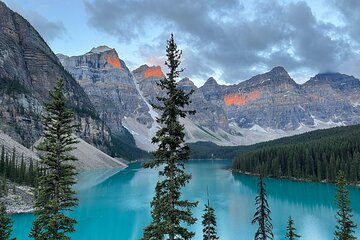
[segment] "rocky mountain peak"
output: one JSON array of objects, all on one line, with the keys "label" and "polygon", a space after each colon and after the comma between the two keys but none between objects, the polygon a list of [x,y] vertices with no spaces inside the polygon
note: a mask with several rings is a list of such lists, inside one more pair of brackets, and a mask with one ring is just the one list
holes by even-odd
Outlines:
[{"label": "rocky mountain peak", "polygon": [[137,80],[154,79],[161,79],[166,76],[165,75],[162,70],[160,66],[149,66],[146,64],[144,64],[137,68],[138,69],[133,70],[133,73],[135,77]]},{"label": "rocky mountain peak", "polygon": [[310,86],[326,84],[330,85],[333,88],[342,90],[349,89],[360,88],[360,83],[359,79],[355,78],[355,77],[344,74],[338,73],[320,73],[313,77],[307,82],[306,81],[305,85]]},{"label": "rocky mountain peak", "polygon": [[212,77],[211,77],[204,83],[203,87],[214,87],[219,86],[219,85],[216,80]]},{"label": "rocky mountain peak", "polygon": [[277,83],[286,82],[294,82],[292,83],[296,84],[289,75],[285,68],[281,66],[276,66],[278,67],[275,67],[271,70],[270,71],[263,74],[257,75],[255,78],[257,77],[263,81],[265,80],[265,81],[269,80],[272,81],[277,84]]},{"label": "rocky mountain peak", "polygon": [[193,81],[192,81],[187,77],[186,77],[182,79],[178,82],[178,85],[188,86],[192,86],[195,87],[195,85]]},{"label": "rocky mountain peak", "polygon": [[101,53],[109,51],[115,51],[115,49],[113,48],[111,48],[105,45],[101,45],[103,46],[94,47],[91,49],[89,53]]},{"label": "rocky mountain peak", "polygon": [[77,134],[84,139],[108,150],[111,139],[109,130],[99,118],[99,114],[95,109],[88,96],[81,87],[68,72],[63,69],[59,60],[36,30],[28,21],[18,14],[10,9],[0,1],[0,78],[1,85],[0,90],[0,128],[10,136],[21,143],[30,146],[40,137],[42,129],[38,119],[41,117],[44,102],[48,101],[49,91],[53,89],[59,79],[63,79],[65,84],[64,90],[68,100],[69,106],[75,112],[77,129]]},{"label": "rocky mountain peak", "polygon": [[281,66],[276,66],[278,67],[274,67],[270,72],[267,72],[275,75],[288,77],[290,78],[289,74],[288,73],[285,69],[285,68]]},{"label": "rocky mountain peak", "polygon": [[196,90],[197,88],[194,83],[195,82],[191,81],[188,77],[186,77],[182,79],[178,82],[178,87],[179,87],[184,90],[186,91],[189,90]]},{"label": "rocky mountain peak", "polygon": [[124,70],[126,67],[124,62],[119,58],[118,54],[114,48],[110,48],[106,46],[99,46],[91,49],[91,51],[85,54],[85,56],[94,55],[99,55],[100,59],[101,60],[105,61],[105,62],[109,67],[117,69]]},{"label": "rocky mountain peak", "polygon": [[147,67],[144,72],[143,75],[143,76],[145,79],[153,77],[153,78],[157,78],[160,79],[164,77],[165,76],[160,66],[152,66],[144,65]]},{"label": "rocky mountain peak", "polygon": [[0,8],[7,8],[6,4],[4,2],[0,1]]},{"label": "rocky mountain peak", "polygon": [[269,85],[274,86],[278,86],[281,84],[289,84],[295,86],[297,86],[296,82],[290,77],[288,73],[283,67],[279,66],[274,68],[268,72],[261,74],[255,76],[246,81],[239,83],[238,86],[245,87],[251,87]]},{"label": "rocky mountain peak", "polygon": [[335,82],[340,81],[344,82],[354,80],[352,79],[356,79],[352,76],[348,76],[350,75],[342,74],[337,72],[335,73],[329,72],[327,73],[320,73],[311,78],[310,80],[317,82]]},{"label": "rocky mountain peak", "polygon": [[[125,117],[131,119],[133,123],[136,122],[146,127],[153,122],[148,112],[148,108],[137,90],[133,76],[126,66],[125,62],[119,59],[117,52],[113,49],[106,46],[100,46],[93,49],[89,52],[83,55],[66,58],[61,59],[61,55],[58,56],[64,67],[78,82],[89,96],[96,109],[101,115],[106,124],[110,127],[112,134],[117,137],[121,138],[125,136],[127,131],[121,124]],[[144,69],[149,68],[145,66]]]},{"label": "rocky mountain peak", "polygon": [[[69,57],[62,54],[57,54],[58,58],[62,64],[70,73],[76,80],[92,80],[93,82],[102,81],[117,81],[121,79],[117,75],[119,71],[124,73],[122,78],[127,77],[130,73],[124,61],[119,58],[118,54],[114,48],[110,48],[106,46],[100,46],[90,49],[92,50],[83,55],[77,56],[73,56]],[[103,73],[103,72],[112,75],[111,79],[107,78],[102,78],[100,72]],[[99,72],[99,74],[89,74],[87,69],[91,69],[91,71]]]}]

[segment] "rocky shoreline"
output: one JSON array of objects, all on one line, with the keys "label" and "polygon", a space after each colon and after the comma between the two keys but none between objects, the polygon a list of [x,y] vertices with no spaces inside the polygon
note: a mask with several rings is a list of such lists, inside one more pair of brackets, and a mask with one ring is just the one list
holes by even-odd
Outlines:
[{"label": "rocky shoreline", "polygon": [[8,182],[7,185],[7,195],[2,194],[0,198],[0,202],[4,203],[8,214],[13,214],[30,213],[34,211],[34,194],[33,190],[34,190],[32,187],[15,184],[15,188],[13,183]]}]

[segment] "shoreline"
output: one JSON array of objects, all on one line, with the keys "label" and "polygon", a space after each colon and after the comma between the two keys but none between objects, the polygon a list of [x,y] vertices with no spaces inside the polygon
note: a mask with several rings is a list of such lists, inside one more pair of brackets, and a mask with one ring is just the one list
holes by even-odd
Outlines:
[{"label": "shoreline", "polygon": [[7,182],[7,194],[0,197],[0,201],[4,204],[6,208],[6,212],[11,215],[32,213],[34,210],[34,204],[35,202],[34,197],[33,188],[28,186],[15,184],[13,183]]},{"label": "shoreline", "polygon": [[[272,176],[264,176],[267,178],[278,180],[284,180],[296,182],[309,183],[329,184],[335,185],[335,182],[330,182],[326,180],[323,180],[319,181],[302,178],[298,178],[285,176],[276,177]],[[246,172],[236,169],[230,168],[229,170],[235,173],[243,175],[252,176],[258,176],[260,175],[256,173]],[[349,183],[347,183],[347,187],[348,186],[356,188],[360,188],[360,183],[355,184]]]}]

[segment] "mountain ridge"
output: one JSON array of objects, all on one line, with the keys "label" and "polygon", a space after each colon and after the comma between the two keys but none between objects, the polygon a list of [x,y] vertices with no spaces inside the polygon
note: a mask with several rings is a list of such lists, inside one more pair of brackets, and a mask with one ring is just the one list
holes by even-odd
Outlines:
[{"label": "mountain ridge", "polygon": [[[74,111],[75,115],[74,123],[77,125],[75,132],[77,136],[108,154],[115,155],[124,155],[119,149],[119,139],[113,138],[112,133],[84,90],[63,66],[60,61],[37,31],[27,20],[17,13],[8,8],[4,3],[0,1],[0,98],[0,129],[16,141],[29,148],[40,138],[42,133],[41,118],[45,103],[49,100],[49,93],[54,87],[57,81],[61,79],[65,82],[64,92],[67,98],[67,105]],[[131,137],[127,141],[131,144]],[[132,149],[129,145],[126,149]],[[122,151],[127,151],[123,147]],[[138,148],[136,152],[141,152]]]},{"label": "mountain ridge", "polygon": [[[321,83],[312,79],[323,75],[322,73],[301,84],[296,83],[283,66],[278,66],[265,73],[259,74],[239,83],[228,85],[221,85],[211,76],[201,87],[196,87],[192,81],[186,77],[179,79],[177,86],[185,91],[195,91],[191,97],[192,102],[188,108],[197,111],[196,115],[184,120],[190,129],[187,134],[187,142],[210,141],[223,145],[237,145],[250,144],[321,128],[325,128],[343,125],[352,125],[360,122],[357,112],[359,112],[357,99],[359,95],[356,91],[349,89],[343,99],[341,95],[345,88],[339,88],[337,84],[330,84],[340,77],[348,79],[352,84],[356,84],[360,81],[352,76],[336,73],[325,73],[329,81]],[[144,100],[147,107],[141,113],[147,116],[148,121],[140,122],[138,116],[130,115],[125,113],[121,121],[125,123],[126,127],[133,135],[137,143],[141,142],[142,147],[147,150],[152,150],[156,147],[150,144],[151,135],[149,129],[154,130],[155,118],[149,118],[150,104],[158,104],[157,97],[163,94],[157,84],[164,75],[160,66],[149,66],[145,64],[133,70],[129,81],[133,81],[136,86],[134,89],[136,98]],[[146,74],[150,70],[161,74]],[[141,135],[147,136],[141,139]]]}]

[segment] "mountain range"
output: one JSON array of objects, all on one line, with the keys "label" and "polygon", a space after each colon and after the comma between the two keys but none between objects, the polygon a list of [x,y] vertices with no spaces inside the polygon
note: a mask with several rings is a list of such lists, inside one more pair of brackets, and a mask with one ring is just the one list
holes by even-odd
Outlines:
[{"label": "mountain range", "polygon": [[[165,76],[163,70],[158,66],[143,65],[132,71],[128,68],[124,59],[120,59],[115,49],[104,46],[95,47],[85,54],[78,56],[55,55],[39,34],[28,21],[8,8],[0,1],[0,129],[17,141],[30,148],[40,137],[42,129],[39,120],[45,103],[49,98],[48,92],[52,89],[58,79],[65,79],[65,90],[70,106],[76,114],[77,129],[76,134],[90,144],[113,156],[130,156],[135,159],[146,155],[142,150],[152,151],[157,147],[151,143],[151,138],[160,127],[156,122],[157,113],[151,105],[158,103],[156,97],[164,94],[156,83]],[[194,90],[189,108],[196,111],[195,115],[182,120],[186,127],[186,142],[206,141],[228,146],[246,145],[323,128],[344,125],[360,124],[360,81],[354,77],[339,73],[321,73],[311,78],[303,84],[296,83],[283,67],[275,67],[269,72],[257,75],[247,80],[231,85],[220,85],[212,76],[199,88],[188,78],[180,79],[177,86],[185,91]]]},{"label": "mountain range", "polygon": [[[49,91],[52,90],[58,80],[63,78],[65,85],[64,90],[68,100],[68,105],[75,113],[76,135],[92,145],[108,154],[125,157],[127,156],[136,157],[144,153],[136,148],[133,139],[126,130],[120,139],[111,133],[110,129],[104,122],[89,97],[81,86],[64,68],[58,58],[52,51],[40,35],[25,18],[9,9],[4,3],[0,1],[0,131],[25,146],[30,148],[41,136],[42,128],[40,120],[44,105],[49,99]],[[132,152],[138,155],[131,156]]]},{"label": "mountain range", "polygon": [[[178,87],[186,91],[194,90],[189,108],[196,111],[195,115],[183,120],[186,126],[187,142],[210,141],[220,145],[246,145],[323,128],[360,123],[359,115],[360,111],[360,81],[354,77],[338,73],[324,73],[318,74],[303,84],[297,84],[289,75],[283,67],[275,67],[269,72],[257,75],[245,81],[232,85],[219,85],[215,79],[211,77],[199,88],[188,78],[181,79],[178,83]],[[131,72],[127,67],[124,60],[119,59],[117,52],[113,49],[105,46],[100,46],[83,55],[69,57],[61,54],[57,55],[64,67],[78,82],[83,88],[112,131],[116,132],[124,127],[130,131],[135,139],[137,146],[148,151],[153,150],[157,147],[151,144],[151,137],[159,127],[155,121],[158,113],[152,109],[152,104],[158,104],[156,97],[164,94],[156,84],[165,75],[160,67],[143,65]]]}]

